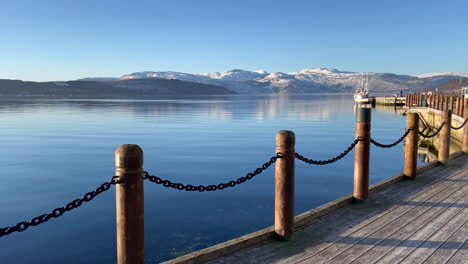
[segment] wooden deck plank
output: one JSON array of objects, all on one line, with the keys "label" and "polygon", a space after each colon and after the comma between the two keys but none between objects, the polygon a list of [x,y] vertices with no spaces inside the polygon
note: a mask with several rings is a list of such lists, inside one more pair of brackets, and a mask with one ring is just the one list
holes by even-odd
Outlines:
[{"label": "wooden deck plank", "polygon": [[[433,221],[426,225],[421,227],[420,230],[396,246],[386,255],[382,258],[377,261],[380,263],[397,263],[401,261],[418,247],[420,246],[457,214],[461,209],[456,207],[448,208],[444,213]],[[468,173],[462,173],[465,177]]]},{"label": "wooden deck plank", "polygon": [[[348,249],[342,252],[334,258],[333,263],[349,263],[365,254],[375,246],[382,244],[387,245],[405,239],[394,235],[408,236],[417,230],[417,227],[428,223],[441,214],[446,208],[444,207],[435,207],[418,205],[407,213],[381,229],[376,231],[366,238],[358,242]],[[468,189],[467,185],[463,188],[459,188],[456,192],[447,194],[445,191],[446,198],[441,201],[445,203],[455,203],[464,198]],[[368,254],[368,259],[374,259],[378,256],[382,255],[372,254]]]},{"label": "wooden deck plank", "polygon": [[[426,229],[421,230],[421,232],[426,232],[425,236],[431,236],[423,241],[417,248],[413,248],[411,253],[405,257],[401,263],[422,263],[433,253],[452,235],[465,223],[465,215],[463,212],[463,208],[455,207],[449,207],[443,212],[447,215],[442,214],[436,219],[425,225]],[[461,202],[466,204],[468,200],[465,193]],[[415,242],[420,244],[420,241]]]},{"label": "wooden deck plank", "polygon": [[[361,223],[371,215],[379,213],[380,211],[371,206],[355,205],[353,206],[361,208],[361,212],[356,212],[355,208],[344,207],[304,228],[300,231],[296,233],[292,241],[282,242],[275,242],[262,245],[255,248],[248,249],[222,259],[214,261],[210,263],[235,263],[236,254],[242,254],[244,263],[267,263],[271,260],[277,260],[290,255],[295,255],[306,250],[303,246],[313,244],[312,238],[318,242],[328,235],[336,233],[338,234],[350,226]],[[431,175],[434,178],[426,177],[422,178],[417,181],[406,181],[404,184],[396,183],[402,185],[397,188],[391,188],[382,190],[379,194],[380,198],[377,200],[372,200],[372,204],[387,205],[391,205],[402,197],[406,196],[415,197],[411,191],[420,184],[429,188],[443,178],[438,176],[449,173],[454,168],[436,167]],[[345,214],[348,212],[353,212],[359,217],[343,226],[339,222],[336,226],[334,220],[337,214]]]},{"label": "wooden deck plank", "polygon": [[465,242],[461,248],[457,251],[455,255],[451,257],[451,259],[446,263],[451,264],[467,264],[468,262],[468,241],[465,241]]},{"label": "wooden deck plank", "polygon": [[[369,208],[378,207],[378,213],[374,215],[370,215],[366,220],[356,225],[351,226],[340,232],[331,237],[324,239],[320,245],[308,249],[302,254],[298,254],[288,259],[284,262],[290,262],[294,263],[301,260],[301,259],[308,258],[315,255],[323,250],[331,250],[336,253],[339,254],[340,251],[333,248],[335,247],[334,243],[338,242],[354,232],[356,230],[363,230],[365,226],[367,228],[369,223],[373,222],[376,219],[380,219],[384,217],[389,214],[392,214],[394,210],[398,208],[399,200],[403,196],[399,196],[397,200],[396,198],[397,203],[390,203],[385,206],[381,205],[386,203],[379,203],[386,196],[380,196],[379,194],[379,199],[371,198],[374,201],[369,203]],[[411,196],[410,200],[415,200],[422,199],[428,195],[436,194],[444,188],[449,186],[449,184],[445,184],[443,185],[436,185],[436,188],[429,188],[428,187],[429,191],[423,193],[419,193],[415,196]],[[330,254],[326,254],[329,255],[325,258],[313,258],[317,263],[331,259]],[[362,214],[366,214],[365,210],[361,210],[360,206],[351,206],[352,210],[355,210]],[[345,248],[349,245],[340,245],[341,249]]]},{"label": "wooden deck plank", "polygon": [[[467,206],[468,198],[467,196],[468,192],[465,192],[464,197],[461,201],[463,206],[462,208],[456,207],[450,207],[445,210],[447,211],[452,210],[457,213],[450,219],[446,223],[442,223],[443,226],[439,229],[430,237],[426,240],[417,248],[401,262],[407,264],[416,262],[421,263],[429,257],[449,239],[449,237],[455,233],[464,225],[467,214],[464,212],[464,208]],[[434,225],[434,222],[429,224]]]},{"label": "wooden deck plank", "polygon": [[[423,225],[438,213],[443,214],[456,198],[460,196],[467,181],[466,168],[467,156],[455,159],[450,166],[443,166],[434,168],[420,175],[417,180],[399,182],[388,188],[371,195],[369,203],[364,205],[352,205],[341,208],[325,216],[297,231],[293,240],[285,242],[272,241],[255,247],[246,249],[209,263],[296,263],[302,261],[306,263],[320,263],[319,259],[326,261],[333,259],[332,263],[348,263],[353,261],[357,263],[373,263],[371,253],[377,253],[381,256],[389,252],[393,244],[397,244],[406,239],[403,235],[415,235],[408,230],[418,230],[413,225]],[[391,234],[392,227],[397,230]],[[391,240],[395,235],[400,238]],[[458,253],[452,258],[458,258]],[[354,247],[351,251],[345,250]],[[318,259],[313,256],[322,256]],[[434,209],[430,209],[432,205]]]},{"label": "wooden deck plank", "polygon": [[[446,183],[448,184],[440,184],[436,187],[446,186],[446,189],[432,188],[423,193],[411,201],[413,205],[407,205],[403,203],[403,205],[399,206],[393,210],[389,210],[381,217],[372,218],[370,223],[356,230],[352,228],[340,235],[341,239],[335,242],[325,250],[317,254],[312,254],[311,256],[304,259],[304,261],[309,261],[313,259],[314,263],[320,263],[333,260],[333,262],[342,263],[348,263],[353,260],[354,252],[350,251],[352,259],[347,262],[345,257],[343,262],[336,258],[343,252],[357,244],[362,243],[366,237],[371,235],[377,231],[380,231],[387,226],[395,227],[397,229],[402,227],[412,219],[412,216],[420,214],[423,209],[420,205],[423,202],[437,202],[450,196],[459,190],[459,186]],[[314,253],[314,249],[308,251],[308,253]],[[387,228],[383,232],[391,232]],[[460,191],[459,195],[463,195],[465,193]],[[400,221],[400,226],[396,222]],[[355,253],[359,255],[359,250]],[[410,216],[410,220],[406,218]]]},{"label": "wooden deck plank", "polygon": [[[371,247],[367,252],[356,259],[350,263],[376,263],[379,258],[378,256],[384,256],[391,251],[394,247],[398,246],[401,242],[408,239],[412,235],[419,230],[419,226],[424,226],[429,223],[436,217],[440,215],[446,208],[441,206],[442,207],[429,207],[427,212],[416,219],[408,225],[396,231],[391,235],[384,240]],[[446,203],[456,196],[459,196],[456,192],[454,195],[445,200],[443,204],[451,205]],[[460,199],[465,199],[464,195]],[[454,202],[455,203],[459,202],[456,199]],[[466,186],[464,190],[466,191]]]},{"label": "wooden deck plank", "polygon": [[[431,256],[423,262],[429,264],[436,263],[447,263],[450,259],[450,258],[456,254],[468,239],[468,208],[463,208],[464,212],[465,222],[463,226],[459,229],[454,232],[454,234],[447,239]],[[468,256],[466,260],[468,263]]]}]

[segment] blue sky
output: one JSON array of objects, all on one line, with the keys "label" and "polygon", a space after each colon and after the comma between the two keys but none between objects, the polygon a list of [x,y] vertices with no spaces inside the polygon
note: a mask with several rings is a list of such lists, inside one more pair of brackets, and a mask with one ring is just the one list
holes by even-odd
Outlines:
[{"label": "blue sky", "polygon": [[407,0],[377,1],[321,0],[296,1],[192,0],[141,1],[71,0],[0,0],[0,79],[4,78],[43,81],[48,80],[67,80],[85,77],[106,76],[120,76],[131,72],[147,70],[156,71],[209,72],[237,68],[245,69],[290,72],[306,68],[326,67],[352,71],[387,72],[406,74],[447,71],[468,71],[468,0],[426,1]]}]

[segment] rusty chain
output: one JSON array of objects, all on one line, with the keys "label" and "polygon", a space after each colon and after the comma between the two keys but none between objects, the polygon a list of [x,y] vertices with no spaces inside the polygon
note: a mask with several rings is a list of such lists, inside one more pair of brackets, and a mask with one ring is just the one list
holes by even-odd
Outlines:
[{"label": "rusty chain", "polygon": [[390,148],[395,146],[402,142],[409,134],[413,129],[407,129],[404,134],[399,139],[394,142],[390,144],[383,144],[376,141],[372,138],[370,140],[371,143],[378,147],[383,148]]},{"label": "rusty chain", "polygon": [[418,134],[425,138],[430,138],[436,136],[441,130],[446,123],[444,122],[442,122],[441,126],[431,135],[427,135],[420,131],[418,131]]},{"label": "rusty chain", "polygon": [[315,160],[307,158],[297,153],[295,153],[295,158],[296,158],[306,163],[316,165],[325,165],[333,163],[345,157],[357,144],[360,140],[359,138],[358,138],[354,140],[349,147],[336,157],[326,160]]},{"label": "rusty chain", "polygon": [[165,186],[163,187],[173,188],[179,190],[204,192],[205,191],[213,191],[222,190],[226,188],[233,187],[239,184],[243,183],[248,180],[250,180],[255,176],[261,173],[269,167],[279,159],[283,157],[280,153],[270,158],[270,160],[265,163],[260,167],[256,169],[252,172],[246,174],[246,176],[224,183],[222,183],[215,185],[196,185],[198,186],[187,184],[189,185],[185,185],[181,183],[174,183],[169,180],[163,179],[154,175],[151,175],[146,171],[143,172],[143,179],[158,184]]},{"label": "rusty chain", "polygon": [[451,125],[451,128],[455,130],[458,130],[464,127],[466,124],[468,120],[468,118],[466,118],[462,125],[458,127],[455,127]]},{"label": "rusty chain", "polygon": [[0,237],[8,235],[14,232],[22,232],[26,230],[31,226],[36,226],[40,224],[44,223],[48,221],[52,218],[56,218],[62,216],[66,212],[70,211],[81,206],[84,202],[88,202],[98,195],[110,189],[111,186],[119,183],[118,176],[113,176],[110,181],[102,184],[94,190],[85,194],[82,198],[74,200],[63,207],[56,208],[49,213],[43,214],[34,218],[28,222],[26,221],[20,222],[15,225],[10,227],[0,228]]}]

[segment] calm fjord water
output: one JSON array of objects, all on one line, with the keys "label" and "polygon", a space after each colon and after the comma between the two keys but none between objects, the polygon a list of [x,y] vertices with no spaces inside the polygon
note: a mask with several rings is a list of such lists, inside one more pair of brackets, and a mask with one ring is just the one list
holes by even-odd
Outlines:
[{"label": "calm fjord water", "polygon": [[[140,145],[144,151],[144,168],[151,173],[172,181],[190,184],[216,184],[243,176],[269,159],[274,153],[276,131],[284,129],[294,130],[296,137],[296,151],[304,156],[316,159],[327,159],[342,152],[354,139],[354,122],[352,95],[276,95],[272,96],[228,96],[203,99],[139,101],[133,100],[40,100],[0,101],[0,143],[1,172],[0,227],[9,226],[47,212],[80,197],[114,175],[114,152],[119,145],[130,143]],[[273,225],[274,191],[274,167],[265,172],[239,186],[221,191],[206,193],[176,191],[149,182],[145,182],[145,219],[146,259],[148,263],[172,258]],[[47,223],[0,239],[0,263],[115,263],[115,192],[113,188],[81,207]],[[353,152],[342,160],[328,166],[311,166],[296,160],[296,215],[352,192],[353,168]],[[371,152],[371,184],[401,172],[403,167],[403,143],[391,149],[382,150],[373,146]],[[378,141],[388,143],[400,137],[404,131],[405,119],[394,111],[373,109],[372,135]]]}]

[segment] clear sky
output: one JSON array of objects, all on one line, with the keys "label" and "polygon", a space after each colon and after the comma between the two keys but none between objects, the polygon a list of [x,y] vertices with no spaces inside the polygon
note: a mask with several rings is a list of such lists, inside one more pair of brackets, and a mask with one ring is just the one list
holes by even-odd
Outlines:
[{"label": "clear sky", "polygon": [[0,0],[0,78],[43,81],[48,80],[68,80],[86,77],[117,76],[143,70],[154,71],[210,72],[238,68],[249,70],[259,70],[290,72],[306,68],[328,67],[351,71],[388,72],[407,74],[447,71],[468,71],[468,0],[404,0],[303,0],[263,1],[247,0],[134,0],[130,1],[110,0]]}]

